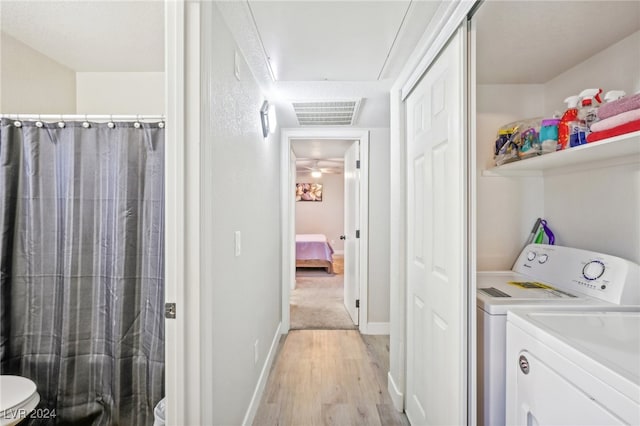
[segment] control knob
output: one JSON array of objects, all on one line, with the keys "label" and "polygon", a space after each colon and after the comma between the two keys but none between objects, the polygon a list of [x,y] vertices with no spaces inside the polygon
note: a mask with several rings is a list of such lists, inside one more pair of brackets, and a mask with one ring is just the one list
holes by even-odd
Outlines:
[{"label": "control knob", "polygon": [[604,273],[605,269],[605,265],[601,261],[595,260],[587,263],[584,267],[582,272],[585,279],[591,281],[595,280],[601,277]]},{"label": "control knob", "polygon": [[527,258],[529,261],[533,261],[536,257],[536,253],[532,251],[529,251],[527,254]]}]

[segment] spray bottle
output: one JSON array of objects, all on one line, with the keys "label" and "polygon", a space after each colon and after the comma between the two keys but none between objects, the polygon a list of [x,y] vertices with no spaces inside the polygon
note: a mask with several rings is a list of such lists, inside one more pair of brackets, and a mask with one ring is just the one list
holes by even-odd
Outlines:
[{"label": "spray bottle", "polygon": [[579,96],[570,96],[563,101],[567,104],[567,109],[561,118],[558,129],[558,142],[557,149],[560,150],[566,149],[570,147],[570,128],[571,123],[577,120],[578,111],[577,107],[580,100]]},{"label": "spray bottle", "polygon": [[602,93],[602,89],[586,89],[581,92],[579,96],[582,98],[581,105],[578,114],[578,119],[584,122],[587,128],[590,129],[591,125],[597,121],[598,121],[597,113],[597,109],[602,102],[600,95]]},{"label": "spray bottle", "polygon": [[626,96],[626,92],[621,90],[611,90],[605,94],[604,100],[606,103],[610,102],[615,101],[625,96]]}]

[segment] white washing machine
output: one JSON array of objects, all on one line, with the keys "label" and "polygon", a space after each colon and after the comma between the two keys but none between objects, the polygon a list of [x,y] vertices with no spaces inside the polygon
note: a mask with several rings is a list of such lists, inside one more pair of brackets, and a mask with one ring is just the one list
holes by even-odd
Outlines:
[{"label": "white washing machine", "polygon": [[500,426],[505,424],[505,364],[507,311],[518,308],[603,310],[620,305],[640,306],[640,266],[624,259],[599,253],[567,247],[531,244],[524,248],[511,271],[493,272],[478,272],[477,277],[477,313],[478,425]]},{"label": "white washing machine", "polygon": [[506,420],[508,425],[581,425],[640,425],[640,312],[617,312],[559,311],[553,312],[513,311],[508,314],[507,333],[507,381]]}]

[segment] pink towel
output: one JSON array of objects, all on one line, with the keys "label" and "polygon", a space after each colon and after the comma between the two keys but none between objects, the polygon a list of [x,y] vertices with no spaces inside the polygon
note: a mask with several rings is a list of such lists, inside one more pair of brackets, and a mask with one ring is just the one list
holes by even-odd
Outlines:
[{"label": "pink towel", "polygon": [[602,120],[628,111],[636,109],[640,109],[640,93],[638,94],[621,98],[621,99],[604,104],[598,108],[597,113],[598,117]]},{"label": "pink towel", "polygon": [[622,125],[629,122],[640,120],[640,109],[634,109],[602,120],[592,124],[590,130],[593,132],[597,132],[606,130],[614,128]]},{"label": "pink towel", "polygon": [[591,133],[587,135],[587,143],[595,142],[600,140],[609,138],[637,131],[640,131],[640,120],[636,120],[607,130],[596,132]]}]

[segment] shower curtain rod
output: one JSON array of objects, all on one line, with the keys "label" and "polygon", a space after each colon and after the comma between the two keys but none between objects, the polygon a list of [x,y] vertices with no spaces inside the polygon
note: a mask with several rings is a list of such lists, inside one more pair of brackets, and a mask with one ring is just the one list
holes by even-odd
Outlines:
[{"label": "shower curtain rod", "polygon": [[79,120],[93,121],[147,121],[156,120],[165,121],[165,115],[102,115],[80,114],[0,114],[0,118],[16,120],[41,121],[81,121]]}]

